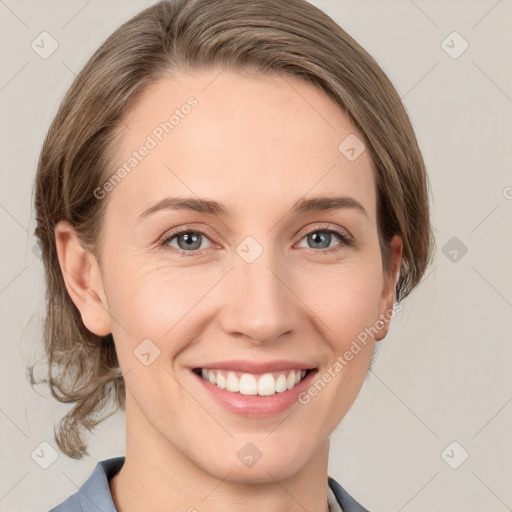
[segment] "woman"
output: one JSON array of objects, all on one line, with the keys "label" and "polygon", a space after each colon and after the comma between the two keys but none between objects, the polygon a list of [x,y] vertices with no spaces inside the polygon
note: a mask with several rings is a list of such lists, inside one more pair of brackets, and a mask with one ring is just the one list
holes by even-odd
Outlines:
[{"label": "woman", "polygon": [[152,5],[118,28],[92,56],[66,94],[42,148],[35,186],[36,230],[45,264],[48,306],[45,331],[50,387],[57,400],[76,403],[59,426],[55,441],[64,453],[79,460],[88,450],[82,434],[104,420],[110,399],[127,413],[127,456],[101,461],[81,489],[52,512],[93,509],[111,512],[173,510],[365,511],[364,507],[327,473],[330,435],[354,403],[368,371],[375,343],[385,337],[396,308],[420,281],[430,261],[433,242],[429,218],[428,179],[411,123],[395,89],[371,56],[323,12],[304,1],[171,0]]}]

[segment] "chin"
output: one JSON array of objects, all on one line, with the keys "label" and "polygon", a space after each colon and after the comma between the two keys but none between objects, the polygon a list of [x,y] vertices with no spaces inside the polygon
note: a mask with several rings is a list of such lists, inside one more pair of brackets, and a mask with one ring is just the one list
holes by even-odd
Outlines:
[{"label": "chin", "polygon": [[[276,448],[270,440],[259,443],[255,436],[251,436],[254,442],[245,442],[235,441],[236,448],[231,451],[229,448],[219,450],[223,455],[212,454],[207,461],[197,461],[199,466],[206,472],[216,478],[226,481],[240,483],[271,483],[288,479],[305,467],[311,456],[303,442],[281,444]],[[266,444],[266,448],[262,445]]]}]

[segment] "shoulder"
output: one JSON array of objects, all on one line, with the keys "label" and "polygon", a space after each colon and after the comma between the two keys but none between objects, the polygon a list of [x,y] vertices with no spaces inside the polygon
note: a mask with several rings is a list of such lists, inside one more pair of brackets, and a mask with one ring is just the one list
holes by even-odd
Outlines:
[{"label": "shoulder", "polygon": [[87,480],[82,485],[77,492],[70,496],[64,501],[48,512],[87,512],[91,511],[98,512],[117,512],[111,496],[108,480],[119,471],[124,463],[125,457],[116,457],[98,462],[94,470]]},{"label": "shoulder", "polygon": [[356,501],[338,482],[331,477],[328,477],[328,485],[332,490],[338,502],[342,508],[342,512],[370,512]]}]

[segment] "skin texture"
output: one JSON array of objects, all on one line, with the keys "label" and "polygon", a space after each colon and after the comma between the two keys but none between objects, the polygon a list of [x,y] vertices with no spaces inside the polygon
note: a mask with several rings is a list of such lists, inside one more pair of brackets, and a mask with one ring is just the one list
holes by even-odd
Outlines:
[{"label": "skin texture", "polygon": [[[159,81],[147,89],[127,115],[114,169],[123,164],[157,126],[194,95],[199,104],[102,200],[108,200],[100,264],[80,247],[71,228],[63,221],[56,228],[58,253],[67,288],[88,329],[101,336],[112,332],[127,388],[126,410],[127,430],[126,463],[109,484],[119,512],[186,511],[190,507],[211,511],[326,511],[329,437],[354,402],[368,371],[375,340],[371,340],[308,405],[299,405],[270,418],[250,419],[231,413],[210,398],[189,369],[203,362],[236,359],[258,360],[293,359],[327,370],[359,334],[392,309],[402,244],[398,236],[392,240],[393,262],[391,274],[384,275],[377,235],[375,181],[368,151],[351,162],[337,149],[342,139],[357,132],[341,109],[319,89],[297,79],[271,76],[246,77],[229,71],[184,75]],[[168,196],[197,197],[217,200],[229,208],[229,217],[183,210],[162,210],[138,221],[139,213]],[[318,196],[351,196],[362,204],[368,216],[353,208],[295,214],[290,211],[297,199]],[[165,247],[157,245],[172,228],[205,229],[200,248],[181,256],[177,237]],[[334,234],[318,248],[306,235],[310,232],[324,232],[326,224],[354,237],[350,247]],[[246,263],[235,250],[248,235],[254,238],[264,251],[253,263]],[[148,337],[161,352],[150,366],[143,365],[133,352]],[[249,441],[263,453],[261,459],[250,469],[240,462],[236,453]],[[387,323],[374,339],[378,341],[387,334]],[[327,254],[324,248],[336,246],[341,250]]]}]

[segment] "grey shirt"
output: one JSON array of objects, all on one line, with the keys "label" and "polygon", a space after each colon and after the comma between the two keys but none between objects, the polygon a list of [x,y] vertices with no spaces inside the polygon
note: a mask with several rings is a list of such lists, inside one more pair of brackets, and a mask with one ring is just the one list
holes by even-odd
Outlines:
[{"label": "grey shirt", "polygon": [[[109,485],[109,481],[114,475],[118,473],[125,461],[125,457],[121,456],[104,460],[99,462],[92,473],[76,493],[48,512],[118,512],[113,501],[110,491]],[[328,492],[327,499],[329,507],[329,512],[369,512],[363,507],[358,503],[332,478],[328,476]]]}]

